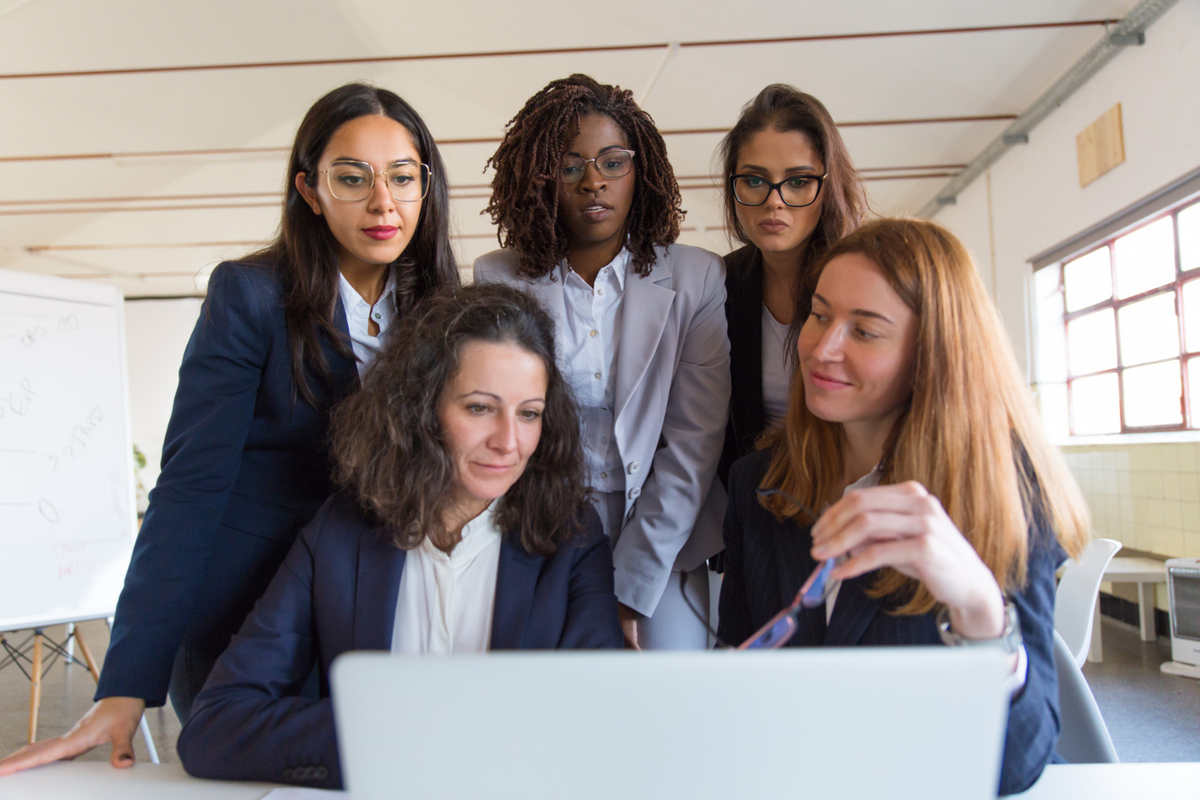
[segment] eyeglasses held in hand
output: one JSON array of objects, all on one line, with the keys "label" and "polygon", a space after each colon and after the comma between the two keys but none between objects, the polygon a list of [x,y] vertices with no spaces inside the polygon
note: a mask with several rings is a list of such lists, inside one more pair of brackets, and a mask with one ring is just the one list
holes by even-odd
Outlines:
[{"label": "eyeglasses held in hand", "polygon": [[622,177],[630,172],[635,151],[620,149],[615,149],[603,153],[592,159],[584,159],[577,156],[567,156],[563,158],[560,174],[560,180],[565,184],[574,184],[582,180],[588,164],[593,163],[598,173],[604,178],[613,179]]},{"label": "eyeglasses held in hand", "polygon": [[[757,649],[773,649],[781,647],[793,636],[797,628],[796,616],[801,609],[818,607],[825,602],[831,589],[828,576],[836,563],[832,558],[818,563],[816,568],[801,587],[792,603],[779,612],[736,649],[740,650]],[[797,506],[799,510],[812,517],[814,523],[820,516],[792,496],[778,489],[768,488],[758,490],[759,497],[780,496]]]},{"label": "eyeglasses held in hand", "polygon": [[772,183],[757,175],[740,174],[730,176],[729,180],[732,186],[735,199],[739,204],[749,206],[760,206],[766,203],[773,191],[777,191],[784,204],[790,207],[805,207],[813,204],[817,199],[824,181],[828,175],[795,175],[777,183]]},{"label": "eyeglasses held in hand", "polygon": [[398,202],[419,202],[427,195],[432,171],[427,165],[407,160],[394,162],[383,172],[375,172],[373,166],[368,163],[346,159],[333,162],[327,170],[322,170],[317,174],[326,174],[328,188],[335,199],[348,202],[361,201],[369,197],[374,188],[376,176],[384,176],[390,196]]}]

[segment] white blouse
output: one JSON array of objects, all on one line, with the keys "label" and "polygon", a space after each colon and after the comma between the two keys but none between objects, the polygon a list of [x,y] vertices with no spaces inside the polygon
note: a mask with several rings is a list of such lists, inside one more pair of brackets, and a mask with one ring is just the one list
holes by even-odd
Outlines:
[{"label": "white blouse", "polygon": [[[384,289],[374,305],[369,304],[339,271],[339,289],[353,351],[359,360],[357,366],[360,377],[386,341],[386,334],[396,315],[394,296],[395,286],[395,273],[390,268]],[[379,327],[378,337],[369,334],[369,322],[373,319]]]},{"label": "white blouse", "polygon": [[395,653],[446,654],[481,653],[489,650],[501,540],[501,533],[494,524],[495,500],[485,511],[464,526],[461,540],[448,554],[437,548],[428,538],[407,553],[398,594],[391,651]]},{"label": "white blouse", "polygon": [[788,325],[778,322],[764,304],[762,308],[762,389],[765,427],[769,428],[782,420],[786,412],[794,370],[795,358],[790,358],[787,345]]},{"label": "white blouse", "polygon": [[559,359],[571,385],[580,413],[584,449],[591,487],[600,492],[618,492],[624,490],[624,469],[614,434],[615,412],[615,357],[620,344],[624,291],[631,254],[623,247],[614,260],[601,269],[591,286],[564,261],[558,267],[558,274],[563,281],[564,323],[558,330]]}]

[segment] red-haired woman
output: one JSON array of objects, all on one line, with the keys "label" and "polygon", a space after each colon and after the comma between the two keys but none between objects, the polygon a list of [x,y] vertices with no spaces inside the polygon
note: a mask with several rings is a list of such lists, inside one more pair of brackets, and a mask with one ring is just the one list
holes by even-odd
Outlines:
[{"label": "red-haired woman", "polygon": [[798,336],[798,366],[783,426],[768,447],[737,461],[730,470],[724,581],[720,601],[720,637],[729,644],[743,642],[786,606],[820,565],[830,567],[823,588],[805,587],[806,603],[789,646],[909,645],[987,643],[1011,655],[1013,691],[999,788],[1001,795],[1025,791],[1052,757],[1058,736],[1058,693],[1052,648],[1055,570],[1067,554],[1078,555],[1088,536],[1087,512],[1077,487],[1045,435],[999,319],[965,247],[947,231],[927,221],[884,219],[868,223],[833,246],[819,263],[811,310]]}]

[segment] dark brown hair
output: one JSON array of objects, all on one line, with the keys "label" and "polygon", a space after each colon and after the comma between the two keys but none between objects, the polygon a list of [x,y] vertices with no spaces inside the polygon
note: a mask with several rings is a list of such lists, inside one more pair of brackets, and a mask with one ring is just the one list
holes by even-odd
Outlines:
[{"label": "dark brown hair", "polygon": [[780,132],[797,131],[807,138],[825,165],[827,177],[822,188],[822,207],[820,220],[809,241],[801,267],[805,272],[799,283],[802,295],[797,321],[802,323],[811,301],[813,277],[811,267],[834,242],[859,226],[868,209],[860,177],[852,162],[847,149],[830,114],[818,99],[787,84],[770,84],[744,106],[736,123],[719,145],[718,155],[723,165],[722,174],[724,206],[727,228],[731,237],[744,244],[752,244],[737,217],[735,199],[729,177],[736,173],[739,151],[753,135],[769,128]]},{"label": "dark brown hair", "polygon": [[[928,220],[874,219],[836,243],[815,266],[817,274],[836,257],[858,253],[874,263],[895,293],[916,316],[917,334],[911,397],[888,438],[882,464],[883,484],[916,480],[934,495],[1005,591],[1024,586],[1029,527],[1035,513],[1042,508],[1059,542],[1072,557],[1081,552],[1089,536],[1088,509],[1057,448],[1050,445],[1002,324],[968,251],[952,233]],[[820,419],[807,409],[802,372],[797,368],[782,431],[775,432],[771,461],[761,486],[779,488],[816,509],[836,500],[831,494],[843,471],[843,425]],[[891,568],[882,570],[871,594],[895,601],[898,614],[924,614],[934,606],[933,596],[917,581]],[[760,502],[777,515],[808,521],[791,501],[776,496]]]},{"label": "dark brown hair", "polygon": [[388,526],[394,543],[403,550],[418,546],[426,537],[443,532],[443,515],[450,506],[456,473],[446,445],[438,410],[442,393],[459,370],[463,346],[472,341],[514,344],[538,357],[546,369],[547,385],[540,440],[522,475],[499,501],[495,523],[506,534],[515,530],[520,545],[531,554],[550,555],[574,530],[572,520],[587,501],[578,415],[568,384],[556,365],[554,322],[536,300],[516,289],[502,285],[476,285],[434,295],[389,333],[388,341],[364,376],[362,389],[335,408],[332,424],[336,482],[356,495],[365,511]]},{"label": "dark brown hair", "polygon": [[295,185],[296,176],[303,171],[308,186],[316,186],[319,161],[330,139],[341,125],[363,116],[382,115],[399,123],[409,132],[422,162],[430,167],[431,181],[412,240],[393,265],[396,276],[395,303],[402,316],[424,297],[440,288],[458,286],[459,279],[449,239],[449,191],[445,168],[431,133],[417,112],[395,93],[363,83],[350,83],[328,92],[309,109],[297,131],[286,174],[284,210],[277,236],[270,245],[246,258],[277,269],[283,288],[294,389],[312,406],[318,405],[308,381],[310,375],[328,385],[332,374],[321,347],[321,330],[340,354],[356,361],[348,339],[340,332],[335,316],[339,294],[337,243],[325,220],[313,212]]},{"label": "dark brown hair", "polygon": [[638,275],[648,275],[655,261],[654,245],[671,245],[678,237],[683,216],[680,191],[667,157],[665,143],[650,116],[637,106],[630,91],[599,83],[587,75],[577,74],[552,82],[533,96],[508,124],[505,137],[487,164],[497,170],[492,182],[492,196],[485,210],[498,227],[500,246],[514,249],[519,257],[519,274],[539,278],[568,256],[569,236],[558,220],[558,191],[562,162],[582,116],[595,112],[611,118],[625,133],[634,156],[635,189],[626,227],[632,264]]}]

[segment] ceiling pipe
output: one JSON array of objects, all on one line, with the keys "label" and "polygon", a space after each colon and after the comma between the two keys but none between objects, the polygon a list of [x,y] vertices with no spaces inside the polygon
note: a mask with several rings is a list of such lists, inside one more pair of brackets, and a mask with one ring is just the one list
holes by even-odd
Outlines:
[{"label": "ceiling pipe", "polygon": [[1032,130],[1120,52],[1127,46],[1139,46],[1145,42],[1145,30],[1175,4],[1176,0],[1141,0],[1127,15],[1111,28],[1106,27],[1105,36],[1095,44],[1080,58],[1047,90],[955,177],[951,180],[928,202],[918,211],[919,216],[928,218],[934,216],[942,206],[955,204],[960,193],[1014,146],[1027,143]]}]

